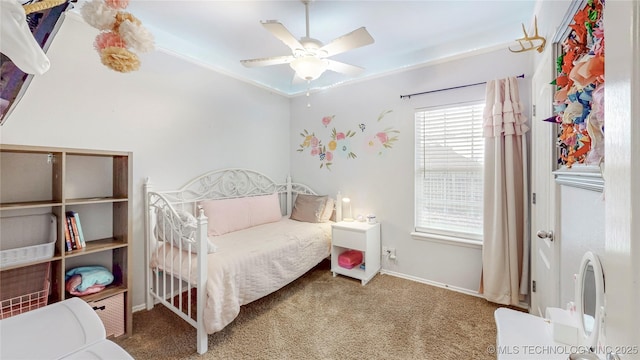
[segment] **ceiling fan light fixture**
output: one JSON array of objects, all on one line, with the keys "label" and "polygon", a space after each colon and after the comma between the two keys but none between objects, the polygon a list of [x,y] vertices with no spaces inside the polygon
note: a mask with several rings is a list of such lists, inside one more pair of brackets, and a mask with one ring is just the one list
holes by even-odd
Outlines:
[{"label": "ceiling fan light fixture", "polygon": [[314,80],[321,76],[328,67],[328,61],[312,56],[305,56],[297,58],[290,63],[291,68],[295,71],[297,76],[308,81]]}]

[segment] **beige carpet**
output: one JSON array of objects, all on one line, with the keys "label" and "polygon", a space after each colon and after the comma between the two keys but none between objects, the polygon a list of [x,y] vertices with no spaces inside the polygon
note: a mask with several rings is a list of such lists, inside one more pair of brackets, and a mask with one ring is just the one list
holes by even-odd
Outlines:
[{"label": "beige carpet", "polygon": [[332,277],[328,260],[323,262],[299,279],[275,293],[242,307],[239,317],[223,330],[209,336],[209,351],[201,357],[196,352],[195,329],[162,306],[156,306],[153,310],[136,312],[133,317],[133,336],[116,341],[138,360],[149,359],[438,359],[496,359],[486,349],[495,343],[496,333],[493,313],[497,306],[483,299],[387,275],[378,275],[364,287],[356,280],[342,276]]}]

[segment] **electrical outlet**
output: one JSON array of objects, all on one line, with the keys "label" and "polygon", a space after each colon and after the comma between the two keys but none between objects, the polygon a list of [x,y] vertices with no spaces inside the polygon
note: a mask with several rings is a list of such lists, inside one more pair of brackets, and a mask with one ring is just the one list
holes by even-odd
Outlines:
[{"label": "electrical outlet", "polygon": [[386,246],[382,246],[382,251],[383,255],[387,255],[388,251],[388,247]]}]

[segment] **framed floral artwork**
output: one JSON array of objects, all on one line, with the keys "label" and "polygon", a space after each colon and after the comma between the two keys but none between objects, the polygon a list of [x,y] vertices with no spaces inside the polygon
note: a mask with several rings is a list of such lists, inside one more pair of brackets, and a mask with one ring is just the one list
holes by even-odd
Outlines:
[{"label": "framed floral artwork", "polygon": [[554,95],[554,115],[546,121],[558,124],[557,146],[558,150],[558,168],[571,168],[577,164],[599,166],[604,160],[604,102],[605,76],[604,72],[605,50],[604,25],[602,18],[605,0],[585,0],[573,2],[559,33],[554,40],[556,55],[556,77],[552,84],[557,88]]},{"label": "framed floral artwork", "polygon": [[555,87],[554,102],[554,116],[545,120],[557,125],[556,153],[557,157],[555,179],[558,184],[600,192],[604,190],[603,168],[605,159],[604,134],[605,129],[604,108],[605,77],[604,70],[605,39],[602,17],[605,4],[603,0],[573,0],[559,31],[553,39],[556,76],[552,83]]}]

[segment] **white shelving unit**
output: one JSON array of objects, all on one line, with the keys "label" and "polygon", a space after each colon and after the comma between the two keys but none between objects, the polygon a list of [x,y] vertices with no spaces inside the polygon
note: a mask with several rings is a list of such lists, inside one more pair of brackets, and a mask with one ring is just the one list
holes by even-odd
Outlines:
[{"label": "white shelving unit", "polygon": [[[331,269],[334,277],[339,274],[355,278],[361,280],[363,287],[380,271],[381,264],[380,223],[371,224],[360,222],[346,222],[342,221],[332,225]],[[338,262],[338,258],[341,253],[348,250],[357,250],[363,252],[364,269],[358,266],[349,269],[339,266]]]}]

